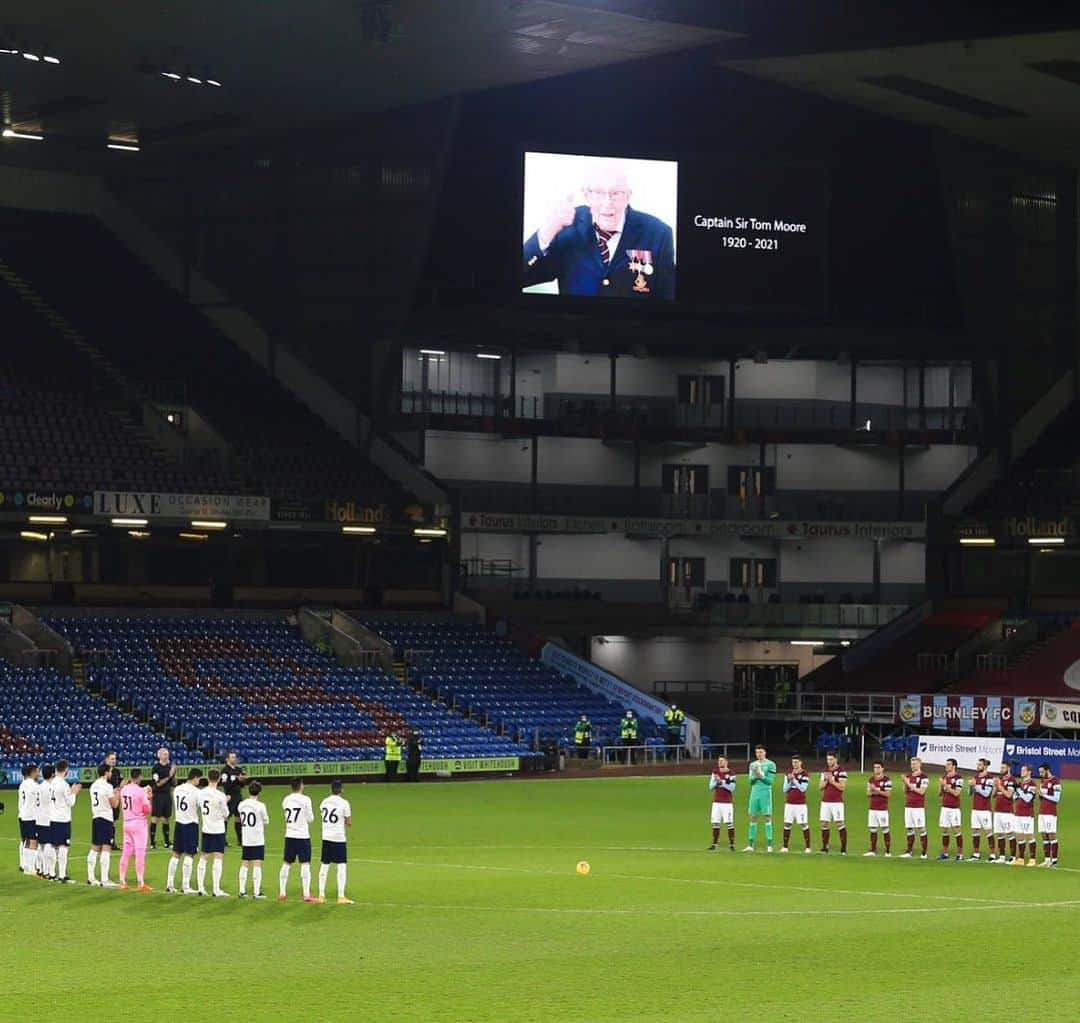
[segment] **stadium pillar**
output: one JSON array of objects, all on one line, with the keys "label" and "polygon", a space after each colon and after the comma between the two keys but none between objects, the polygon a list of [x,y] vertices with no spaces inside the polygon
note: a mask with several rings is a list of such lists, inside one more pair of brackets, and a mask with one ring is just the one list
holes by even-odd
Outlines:
[{"label": "stadium pillar", "polygon": [[926,430],[926,390],[925,386],[926,382],[926,360],[921,358],[919,363],[918,384],[918,398],[919,426],[920,430]]},{"label": "stadium pillar", "polygon": [[670,537],[661,537],[660,552],[660,591],[661,603],[667,608],[670,603]]},{"label": "stadium pillar", "polygon": [[530,595],[535,593],[538,572],[538,553],[539,539],[537,533],[532,533],[528,535],[528,568],[529,586],[528,588]]},{"label": "stadium pillar", "polygon": [[850,426],[853,431],[857,428],[857,359],[853,356],[850,361]]},{"label": "stadium pillar", "polygon": [[736,359],[729,359],[728,387],[728,422],[729,430],[734,431],[735,425],[735,406],[736,390],[735,383],[736,363]]},{"label": "stadium pillar", "polygon": [[898,468],[897,491],[897,519],[901,521],[904,519],[905,506],[906,472],[906,458],[905,445],[901,442],[898,448]]},{"label": "stadium pillar", "polygon": [[873,539],[872,584],[873,599],[875,604],[881,604],[881,539]]},{"label": "stadium pillar", "polygon": [[535,433],[531,439],[531,462],[530,495],[531,511],[535,514],[538,510],[538,457],[539,435]]},{"label": "stadium pillar", "polygon": [[512,347],[510,351],[509,360],[509,417],[513,419],[518,417],[516,390],[516,348]]}]

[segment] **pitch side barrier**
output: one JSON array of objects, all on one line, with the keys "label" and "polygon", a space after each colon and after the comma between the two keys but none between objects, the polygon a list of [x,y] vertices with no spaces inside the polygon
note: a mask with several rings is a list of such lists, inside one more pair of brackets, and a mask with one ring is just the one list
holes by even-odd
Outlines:
[{"label": "pitch side barrier", "polygon": [[[285,780],[300,776],[306,780],[319,779],[382,777],[385,772],[384,760],[306,762],[246,763],[241,766],[250,779],[262,781]],[[513,756],[477,758],[424,758],[421,763],[420,774],[475,775],[485,773],[511,774],[521,771],[521,758]],[[69,768],[67,781],[88,784],[97,779],[97,767]],[[177,764],[177,776],[182,779],[189,768],[198,767],[205,773],[216,764],[214,762]],[[6,784],[16,786],[22,781],[20,770],[8,770],[4,772]],[[149,777],[153,766],[147,764],[119,766],[121,773],[127,775],[134,767],[140,767],[144,777]]]}]

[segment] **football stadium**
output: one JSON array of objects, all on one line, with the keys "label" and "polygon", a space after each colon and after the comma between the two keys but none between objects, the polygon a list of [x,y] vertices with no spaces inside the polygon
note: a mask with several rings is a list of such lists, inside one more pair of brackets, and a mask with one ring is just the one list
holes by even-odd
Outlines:
[{"label": "football stadium", "polygon": [[10,3],[0,22],[0,914],[7,950],[0,1020],[348,1021],[368,1017],[445,1023],[756,1019],[853,1021],[1070,1014],[1080,997],[1080,808],[1080,254],[1080,7],[869,0],[359,0],[206,5]]}]

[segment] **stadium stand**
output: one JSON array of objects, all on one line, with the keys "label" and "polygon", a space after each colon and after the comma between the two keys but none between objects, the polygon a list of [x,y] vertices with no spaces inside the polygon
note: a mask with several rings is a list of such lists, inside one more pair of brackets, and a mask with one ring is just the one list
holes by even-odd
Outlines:
[{"label": "stadium stand", "polygon": [[150,763],[166,738],[163,732],[139,721],[76,685],[73,679],[50,668],[13,668],[0,663],[0,768],[15,769],[30,756],[69,760],[72,765],[90,766],[98,763],[106,752],[115,749],[122,763]]},{"label": "stadium stand", "polygon": [[95,219],[73,215],[8,209],[0,210],[0,226],[10,241],[8,264],[40,296],[77,327],[123,374],[143,383],[181,382],[188,402],[213,423],[240,456],[235,468],[244,475],[247,490],[283,500],[337,496],[360,498],[370,504],[402,498],[399,489],[227,339],[218,333],[199,311],[174,292]]},{"label": "stadium stand", "polygon": [[[448,701],[455,708],[523,741],[570,742],[573,725],[581,713],[588,713],[593,726],[593,746],[619,742],[619,723],[623,708],[521,653],[511,642],[498,638],[475,624],[434,622],[429,620],[367,618],[363,624],[384,637],[393,645],[395,659],[402,660],[411,652],[420,653],[415,678],[421,690]],[[643,732],[641,742],[652,737]]]},{"label": "stadium stand", "polygon": [[384,740],[391,728],[404,735],[416,729],[424,734],[425,756],[458,758],[529,755],[529,750],[401,684],[382,670],[347,668],[309,646],[284,618],[252,620],[236,618],[72,616],[53,616],[45,621],[93,661],[87,677],[91,688],[188,745],[199,757],[219,759],[232,748],[247,762],[381,760]]},{"label": "stadium stand", "polygon": [[1066,630],[1047,643],[1032,650],[1007,669],[995,671],[984,671],[968,675],[949,690],[954,693],[976,693],[982,695],[1014,695],[1076,698],[1078,689],[1066,681],[1066,674],[1077,664],[1076,674],[1080,676],[1080,618]]},{"label": "stadium stand", "polygon": [[963,644],[1000,618],[1000,612],[976,609],[942,611],[929,616],[915,628],[879,653],[867,663],[850,672],[844,672],[840,657],[835,657],[821,667],[804,676],[802,682],[807,691],[827,692],[832,691],[895,693],[930,692],[940,687],[948,674],[944,667],[918,667],[920,654],[951,655]]},{"label": "stadium stand", "polygon": [[95,486],[160,490],[237,491],[237,482],[220,474],[177,464],[133,419],[117,386],[38,318],[17,292],[0,283],[0,313],[4,318],[6,334],[17,356],[0,362],[0,490],[49,489],[93,490]]}]

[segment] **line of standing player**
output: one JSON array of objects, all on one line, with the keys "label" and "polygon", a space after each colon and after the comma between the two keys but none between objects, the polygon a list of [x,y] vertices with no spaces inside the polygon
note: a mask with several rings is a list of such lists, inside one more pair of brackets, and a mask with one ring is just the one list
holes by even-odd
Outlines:
[{"label": "line of standing player", "polygon": [[[987,841],[987,862],[1037,866],[1036,803],[1038,811],[1038,833],[1042,838],[1044,868],[1058,865],[1058,810],[1062,785],[1047,763],[1041,764],[1035,777],[1029,765],[1023,764],[1017,777],[1005,762],[994,775],[987,760],[979,759],[977,772],[965,783],[955,760],[949,759],[938,782],[941,804],[939,819],[942,847],[938,860],[964,859],[961,799],[965,789],[973,796],[970,823],[972,846],[970,861],[982,860],[981,842]],[[834,754],[829,754],[817,784],[820,792],[821,853],[829,854],[832,828],[836,826],[840,855],[848,853],[845,809],[848,775]],[[906,848],[899,858],[929,858],[925,800],[931,784],[919,758],[911,758],[909,773],[902,776]],[[758,745],[748,771],[751,787],[747,852],[754,852],[759,822],[764,824],[767,852],[773,852],[772,787],[777,771],[764,746]],[[876,761],[866,785],[870,847],[864,856],[893,855],[889,805],[894,785],[882,761]],[[792,828],[799,827],[803,835],[805,854],[813,851],[807,804],[811,777],[796,754],[783,780],[784,822],[782,853],[789,852]],[[721,831],[726,827],[729,850],[735,851],[734,796],[737,778],[724,757],[720,757],[708,783],[714,799],[711,807],[712,850],[719,849]]]},{"label": "line of standing player", "polygon": [[[228,898],[221,885],[225,857],[227,820],[234,815],[240,843],[239,895],[246,898],[248,879],[252,881],[252,898],[262,899],[262,868],[265,857],[265,828],[270,822],[269,810],[259,797],[264,787],[257,780],[248,784],[248,798],[238,802],[233,813],[221,783],[225,771],[209,769],[204,783],[202,769],[192,768],[171,793],[171,808],[163,807],[155,785],[144,784],[140,770],[133,769],[124,785],[114,785],[114,766],[104,762],[99,766],[97,780],[90,786],[91,844],[87,859],[87,885],[127,890],[129,863],[134,858],[137,891],[151,891],[146,881],[146,856],[152,830],[147,822],[165,823],[164,838],[172,850],[167,873],[166,892]],[[66,784],[67,762],[60,761],[53,765],[26,764],[19,790],[20,869],[24,874],[68,883],[67,862],[71,839],[71,814],[82,786]],[[293,779],[281,805],[285,824],[285,850],[279,874],[279,901],[286,901],[291,866],[299,861],[303,902],[324,903],[330,867],[335,866],[339,904],[353,904],[346,896],[347,868],[346,828],[352,825],[352,811],[340,781],[332,782],[330,794],[320,803],[322,845],[317,897],[311,894],[311,827],[316,815],[301,779]],[[114,814],[118,810],[124,820],[118,884],[110,879],[111,855],[116,845]],[[167,808],[175,812],[174,840],[169,843]],[[177,872],[181,874],[181,888],[175,886]],[[212,890],[205,888],[209,869]],[[194,870],[197,885],[190,884]]]}]

